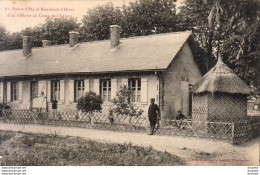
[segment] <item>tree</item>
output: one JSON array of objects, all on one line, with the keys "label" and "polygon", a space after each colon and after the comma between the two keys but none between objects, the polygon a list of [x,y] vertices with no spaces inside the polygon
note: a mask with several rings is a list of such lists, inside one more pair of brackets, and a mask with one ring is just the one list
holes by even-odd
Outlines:
[{"label": "tree", "polygon": [[231,68],[249,85],[259,90],[259,82],[257,76],[257,65],[259,57],[259,46],[256,39],[259,38],[259,6],[260,2],[255,0],[239,0],[235,1],[231,0],[186,0],[185,5],[181,7],[178,17],[180,25],[179,26],[181,30],[190,29],[194,29],[194,36],[199,45],[207,54],[207,59],[205,63],[208,70],[214,65],[218,54],[221,54],[225,63]]},{"label": "tree", "polygon": [[5,27],[0,25],[0,50],[5,50],[6,48],[7,33],[6,29],[5,28]]},{"label": "tree", "polygon": [[107,3],[107,4],[91,9],[88,10],[86,15],[83,16],[82,23],[83,25],[80,31],[82,38],[83,41],[101,40],[108,39],[109,37],[109,26],[115,24],[122,24],[122,14],[119,7],[115,8],[112,3]]},{"label": "tree", "polygon": [[22,34],[19,32],[14,32],[16,33],[8,34],[7,36],[5,48],[5,50],[20,49],[22,48]]},{"label": "tree", "polygon": [[79,24],[76,19],[77,18],[57,18],[51,19],[53,18],[47,18],[45,23],[41,26],[41,31],[42,39],[50,40],[53,45],[61,44],[65,44],[69,43],[69,32],[75,30],[79,30]]},{"label": "tree", "polygon": [[11,34],[7,32],[6,32],[5,28],[4,28],[0,26],[0,50],[4,50],[21,49],[22,47],[22,36],[28,36],[32,37],[32,46],[35,47],[41,47],[42,45],[42,40],[50,40],[53,45],[62,44],[67,44],[69,41],[69,32],[73,30],[79,30],[79,24],[75,18],[63,18],[55,19],[47,18],[44,24],[39,25],[34,27],[28,27],[23,30]]},{"label": "tree", "polygon": [[[42,27],[40,26],[37,26],[33,27],[28,27],[21,31],[20,34],[20,38],[17,39],[19,39],[23,36],[30,36],[32,39],[32,46],[35,47],[41,47],[42,45],[43,35],[42,31]],[[20,42],[21,44],[22,47],[22,42]]]},{"label": "tree", "polygon": [[[129,122],[131,125],[131,120],[133,116],[138,117],[142,115],[143,111],[144,110],[140,109],[133,104],[130,99],[132,94],[133,94],[132,90],[127,87],[129,86],[124,85],[120,87],[120,88],[116,94],[116,98],[113,99],[112,102],[114,105],[114,107],[109,111],[110,115],[110,117],[112,117],[114,114],[118,116],[120,115],[125,116],[130,116]],[[113,119],[114,118],[110,118],[110,122],[113,123]]]},{"label": "tree", "polygon": [[109,26],[115,24],[122,26],[121,37],[137,36],[146,35],[157,33],[173,32],[177,30],[176,25],[176,15],[175,0],[136,0],[138,1],[128,3],[130,5],[124,5],[121,7],[116,7],[111,3],[97,7],[88,11],[86,15],[83,18],[82,23],[81,34],[84,41],[99,40],[109,39]]},{"label": "tree", "polygon": [[161,33],[172,32],[177,30],[176,23],[176,11],[175,4],[176,0],[138,0],[134,2],[130,2],[128,6],[123,5],[122,9],[123,17],[123,26],[122,24],[123,37],[135,36],[146,35],[157,33]]}]

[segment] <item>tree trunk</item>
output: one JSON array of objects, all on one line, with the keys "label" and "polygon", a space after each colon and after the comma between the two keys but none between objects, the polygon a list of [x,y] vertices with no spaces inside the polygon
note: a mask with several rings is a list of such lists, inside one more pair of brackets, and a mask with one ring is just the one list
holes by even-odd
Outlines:
[{"label": "tree trunk", "polygon": [[208,36],[208,54],[206,55],[208,55],[206,59],[206,68],[208,72],[210,68],[210,61],[212,58],[212,49],[213,35],[213,30],[211,29],[209,29]]}]

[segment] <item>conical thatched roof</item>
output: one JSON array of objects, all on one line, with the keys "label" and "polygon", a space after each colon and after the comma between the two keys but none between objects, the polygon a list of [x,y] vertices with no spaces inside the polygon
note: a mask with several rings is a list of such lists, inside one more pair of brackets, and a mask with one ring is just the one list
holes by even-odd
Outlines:
[{"label": "conical thatched roof", "polygon": [[246,84],[246,83],[237,76],[234,71],[231,70],[227,65],[223,63],[223,62],[220,56],[218,60],[217,64],[207,73],[194,85],[191,91],[195,94],[207,92],[213,93],[217,92],[221,92],[235,94],[248,94],[252,91],[251,90]]}]

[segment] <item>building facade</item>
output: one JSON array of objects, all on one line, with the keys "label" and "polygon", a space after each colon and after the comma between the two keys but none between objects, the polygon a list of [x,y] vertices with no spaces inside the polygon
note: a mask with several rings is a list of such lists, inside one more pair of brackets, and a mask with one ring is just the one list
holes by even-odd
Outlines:
[{"label": "building facade", "polygon": [[182,110],[185,115],[189,115],[190,105],[190,96],[189,89],[193,85],[202,77],[201,73],[195,61],[189,42],[192,38],[192,32],[182,32],[162,34],[140,37],[120,39],[120,27],[113,24],[110,28],[110,40],[92,42],[78,43],[78,32],[70,32],[70,39],[68,45],[51,46],[50,41],[44,40],[42,48],[31,48],[31,37],[23,37],[23,50],[6,51],[0,52],[0,103],[5,103],[14,109],[37,109],[39,108],[51,111],[52,100],[58,100],[58,111],[67,112],[71,112],[76,110],[77,100],[87,92],[94,91],[103,98],[103,113],[107,113],[109,109],[113,106],[111,99],[116,98],[116,93],[122,85],[126,85],[134,91],[131,100],[136,106],[144,110],[144,115],[147,115],[150,98],[155,98],[156,102],[160,106],[162,113],[162,117],[168,117],[176,115],[178,110]]}]

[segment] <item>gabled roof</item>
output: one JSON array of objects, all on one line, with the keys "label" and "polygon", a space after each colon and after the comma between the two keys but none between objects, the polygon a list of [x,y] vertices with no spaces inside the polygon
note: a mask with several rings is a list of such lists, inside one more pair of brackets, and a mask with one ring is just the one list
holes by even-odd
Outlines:
[{"label": "gabled roof", "polygon": [[110,48],[110,44],[109,40],[81,43],[72,48],[67,45],[62,45],[45,47],[33,48],[32,51],[32,55],[27,58],[23,58],[22,49],[17,50],[0,52],[0,77],[25,75],[34,75],[62,73],[88,73],[111,72],[134,71],[157,70],[161,70],[166,69],[191,34],[190,30],[185,32],[179,32],[146,36],[129,38],[121,38],[119,47],[111,51]]},{"label": "gabled roof", "polygon": [[252,91],[251,90],[244,81],[239,78],[235,73],[235,72],[230,69],[227,65],[223,63],[221,57],[219,57],[216,65],[206,74],[195,84],[191,90],[193,94],[198,94],[206,92],[214,93],[216,92],[220,92],[234,94],[248,94]]}]

